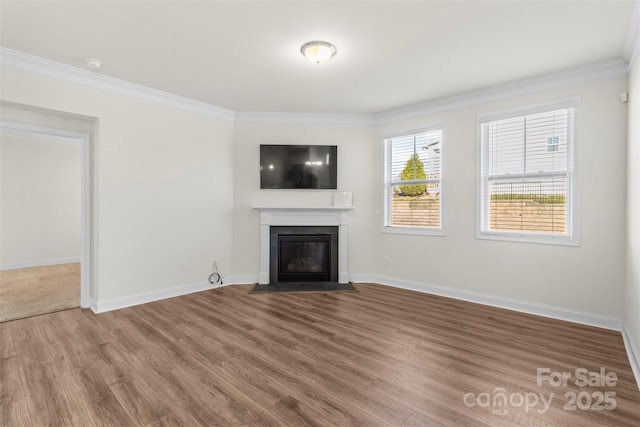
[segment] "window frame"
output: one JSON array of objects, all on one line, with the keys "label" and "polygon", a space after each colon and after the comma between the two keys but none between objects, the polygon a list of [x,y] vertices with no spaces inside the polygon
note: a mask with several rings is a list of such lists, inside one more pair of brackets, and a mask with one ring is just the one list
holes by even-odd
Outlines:
[{"label": "window frame", "polygon": [[[384,134],[382,138],[382,204],[381,229],[383,233],[434,236],[442,237],[445,236],[445,210],[444,205],[445,183],[445,142],[446,140],[444,124],[435,124],[415,129],[407,130]],[[441,134],[440,165],[440,173],[439,186],[440,190],[439,199],[439,212],[440,224],[439,228],[435,228],[414,226],[400,226],[391,224],[391,201],[392,195],[390,178],[392,165],[388,160],[391,152],[391,146],[390,139],[409,136],[432,131],[439,130]],[[424,179],[425,183],[434,180]]]},{"label": "window frame", "polygon": [[[476,239],[542,244],[546,244],[570,246],[580,246],[580,203],[579,152],[578,148],[581,100],[580,96],[575,96],[541,103],[522,106],[496,111],[478,113],[476,123],[476,163],[477,167],[476,178]],[[567,140],[567,165],[566,173],[568,185],[566,193],[569,201],[566,213],[567,229],[567,234],[555,235],[547,233],[489,230],[487,226],[486,210],[484,204],[486,200],[485,193],[485,167],[483,160],[484,147],[482,137],[482,125],[489,122],[570,108],[573,108],[573,120],[571,132]],[[554,172],[548,173],[540,172],[538,176],[552,175],[557,174]],[[523,174],[532,177],[536,174]]]}]

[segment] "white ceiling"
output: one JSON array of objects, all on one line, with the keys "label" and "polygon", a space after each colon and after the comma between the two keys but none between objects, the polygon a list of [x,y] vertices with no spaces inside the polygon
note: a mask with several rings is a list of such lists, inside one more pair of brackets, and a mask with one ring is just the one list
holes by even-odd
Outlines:
[{"label": "white ceiling", "polygon": [[[376,113],[622,57],[634,7],[634,0],[460,1],[212,1],[4,1],[0,1],[0,42],[1,46],[77,67],[85,68],[84,58],[95,58],[105,63],[99,73],[240,112]],[[299,52],[301,44],[317,38],[335,43],[339,53],[329,62],[318,67],[306,61]]]}]

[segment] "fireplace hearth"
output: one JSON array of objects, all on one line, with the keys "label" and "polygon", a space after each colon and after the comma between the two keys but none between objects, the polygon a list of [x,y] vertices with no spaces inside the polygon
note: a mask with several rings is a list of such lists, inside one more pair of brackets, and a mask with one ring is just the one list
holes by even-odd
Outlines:
[{"label": "fireplace hearth", "polygon": [[293,282],[338,282],[338,226],[272,226],[270,230],[270,284]]}]

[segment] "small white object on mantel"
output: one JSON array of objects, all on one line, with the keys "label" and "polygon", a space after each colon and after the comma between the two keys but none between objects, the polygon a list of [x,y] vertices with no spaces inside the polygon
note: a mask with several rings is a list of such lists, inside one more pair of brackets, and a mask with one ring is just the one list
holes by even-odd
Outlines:
[{"label": "small white object on mantel", "polygon": [[350,206],[254,206],[252,207],[260,212],[260,270],[258,284],[269,284],[270,280],[269,270],[270,266],[270,226],[339,226],[338,241],[338,283],[349,283],[348,264],[348,213],[355,208]]},{"label": "small white object on mantel", "polygon": [[333,205],[335,206],[339,206],[348,207],[352,206],[352,192],[340,191],[336,191],[338,192],[334,192],[333,199]]}]

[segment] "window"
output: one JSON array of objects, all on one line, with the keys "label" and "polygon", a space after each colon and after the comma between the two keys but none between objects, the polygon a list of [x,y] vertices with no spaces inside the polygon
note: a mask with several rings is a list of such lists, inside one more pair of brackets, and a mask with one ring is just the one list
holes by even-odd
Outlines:
[{"label": "window", "polygon": [[554,136],[552,137],[548,137],[547,140],[547,151],[550,152],[557,152],[559,148],[559,138],[558,136]]},{"label": "window", "polygon": [[391,137],[384,139],[384,164],[385,170],[384,193],[384,230],[396,232],[443,235],[441,198],[442,192],[442,155],[443,137],[442,126],[413,133],[409,133]]},{"label": "window", "polygon": [[577,101],[573,99],[517,111],[484,115],[478,118],[480,147],[479,210],[479,238],[487,238],[575,245],[579,243],[576,231],[577,215],[576,173],[574,169],[574,132]]}]

